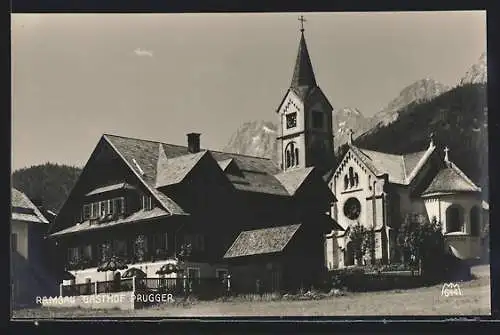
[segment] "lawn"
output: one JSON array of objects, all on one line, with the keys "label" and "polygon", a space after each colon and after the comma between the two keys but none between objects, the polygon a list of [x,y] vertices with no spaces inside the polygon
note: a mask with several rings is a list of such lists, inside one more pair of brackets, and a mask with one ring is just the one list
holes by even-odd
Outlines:
[{"label": "lawn", "polygon": [[374,315],[378,316],[405,315],[490,315],[490,283],[488,266],[477,266],[472,271],[478,277],[468,282],[459,283],[463,295],[446,297],[441,295],[442,285],[405,290],[398,290],[362,293],[348,293],[344,296],[330,297],[320,300],[284,301],[260,301],[244,302],[240,301],[226,302],[211,302],[205,301],[188,304],[167,304],[156,307],[131,311],[108,310],[58,309],[43,308],[14,311],[13,318],[27,318],[31,319],[54,318],[103,317],[167,317],[254,316],[351,316]]}]

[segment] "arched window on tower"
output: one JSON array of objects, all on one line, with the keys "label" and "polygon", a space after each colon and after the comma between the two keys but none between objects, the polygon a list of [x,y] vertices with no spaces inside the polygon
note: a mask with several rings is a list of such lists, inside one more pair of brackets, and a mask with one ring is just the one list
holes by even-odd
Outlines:
[{"label": "arched window on tower", "polygon": [[287,160],[286,168],[293,167],[297,165],[298,165],[299,160],[298,155],[299,157],[299,152],[298,148],[295,147],[295,142],[291,142],[287,144],[285,151],[286,158]]},{"label": "arched window on tower", "polygon": [[353,187],[355,183],[354,176],[354,172],[352,167],[349,167],[349,187]]},{"label": "arched window on tower", "polygon": [[479,207],[475,206],[471,208],[470,213],[470,227],[471,231],[470,232],[471,236],[478,237],[480,234],[480,214]]},{"label": "arched window on tower", "polygon": [[459,205],[451,205],[446,211],[446,231],[447,233],[454,232],[459,232],[463,231],[463,208]]}]

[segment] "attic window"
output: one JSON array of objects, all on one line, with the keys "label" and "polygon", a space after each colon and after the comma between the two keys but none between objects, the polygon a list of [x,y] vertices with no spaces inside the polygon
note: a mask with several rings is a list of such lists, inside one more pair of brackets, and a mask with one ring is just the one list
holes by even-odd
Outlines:
[{"label": "attic window", "polygon": [[147,211],[152,209],[152,200],[151,196],[145,195],[143,195],[142,198],[142,208]]}]

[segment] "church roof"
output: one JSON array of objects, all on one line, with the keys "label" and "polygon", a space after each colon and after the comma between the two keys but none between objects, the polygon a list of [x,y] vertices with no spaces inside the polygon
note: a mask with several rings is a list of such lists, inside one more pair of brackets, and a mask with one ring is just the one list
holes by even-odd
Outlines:
[{"label": "church roof", "polygon": [[350,144],[350,148],[369,169],[376,175],[388,174],[389,182],[397,184],[408,185],[424,162],[428,159],[434,150],[433,145],[426,150],[413,153],[399,155],[370,150],[359,148]]},{"label": "church roof", "polygon": [[224,256],[224,258],[231,258],[263,254],[275,253],[283,251],[300,227],[300,223],[299,224],[284,226],[245,231],[241,232],[228,250]]},{"label": "church roof", "polygon": [[43,223],[47,224],[49,222],[44,216],[41,212],[25,194],[14,188],[11,188],[11,202],[12,212],[11,216],[12,220],[24,221],[38,223]]},{"label": "church roof", "polygon": [[429,196],[434,194],[445,193],[470,192],[479,192],[482,190],[473,182],[452,162],[448,162],[446,167],[440,170],[434,178],[430,184],[424,192],[422,192],[422,196]]},{"label": "church roof", "polygon": [[300,41],[293,75],[290,87],[293,88],[309,87],[313,87],[317,86],[315,77],[312,65],[308,51],[305,39],[303,32],[302,31]]}]

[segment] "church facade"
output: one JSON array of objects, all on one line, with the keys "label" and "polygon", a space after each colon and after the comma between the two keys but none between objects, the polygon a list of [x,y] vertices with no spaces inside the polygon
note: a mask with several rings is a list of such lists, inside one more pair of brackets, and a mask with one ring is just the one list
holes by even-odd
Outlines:
[{"label": "church facade", "polygon": [[470,180],[449,158],[449,149],[444,147],[444,157],[431,140],[427,149],[419,152],[397,155],[362,149],[352,143],[352,131],[348,151],[336,169],[330,182],[330,186],[338,200],[332,208],[332,216],[344,230],[333,231],[326,236],[327,267],[331,269],[347,267],[358,263],[349,233],[354,225],[360,224],[367,230],[373,230],[375,234],[375,255],[365,254],[361,262],[366,264],[374,260],[384,264],[401,262],[402,256],[397,247],[396,237],[398,229],[408,215],[417,215],[425,220],[431,221],[435,218],[441,225],[445,240],[445,251],[461,260],[468,261],[481,257],[482,229],[487,216],[481,196],[481,189]]}]

